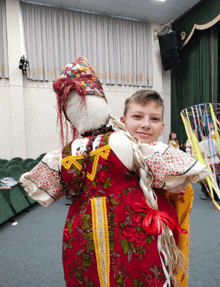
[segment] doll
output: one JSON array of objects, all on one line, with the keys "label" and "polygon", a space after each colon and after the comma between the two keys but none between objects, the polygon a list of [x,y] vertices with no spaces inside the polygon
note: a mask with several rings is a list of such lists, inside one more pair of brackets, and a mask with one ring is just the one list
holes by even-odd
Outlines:
[{"label": "doll", "polygon": [[168,144],[170,144],[175,148],[179,148],[179,141],[177,139],[176,133],[170,133],[169,135],[169,139]]},{"label": "doll", "polygon": [[[178,226],[178,219],[174,208],[164,197],[159,188],[171,184],[171,191],[178,174],[167,173],[163,170],[163,180],[159,182],[156,189],[152,190],[152,181],[154,177],[154,172],[148,168],[147,161],[155,163],[154,158],[154,145],[142,145],[126,130],[125,126],[110,115],[105,94],[94,70],[85,58],[79,57],[62,69],[58,79],[54,82],[53,87],[57,95],[58,109],[58,115],[61,125],[61,135],[64,136],[62,128],[65,117],[77,131],[80,136],[64,146],[62,150],[48,153],[34,169],[22,175],[21,182],[29,195],[43,205],[47,206],[54,203],[63,196],[67,196],[71,201],[63,233],[63,264],[66,286],[77,286],[171,286],[171,280],[175,285],[174,270],[181,262],[181,254],[177,246],[179,232],[185,232]],[[190,173],[180,174],[180,182],[176,182],[177,186],[187,184],[195,175],[198,180],[205,178],[207,171],[203,165],[190,158],[188,163],[191,168]],[[118,127],[119,131],[114,131],[108,124],[110,116]],[[168,184],[165,183],[166,175]]]}]

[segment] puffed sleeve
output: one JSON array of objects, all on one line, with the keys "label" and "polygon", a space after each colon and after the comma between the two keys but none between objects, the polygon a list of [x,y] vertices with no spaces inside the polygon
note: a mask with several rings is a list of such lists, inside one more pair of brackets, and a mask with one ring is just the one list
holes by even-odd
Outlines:
[{"label": "puffed sleeve", "polygon": [[189,183],[194,183],[202,180],[209,176],[210,172],[206,168],[206,166],[201,163],[194,158],[184,152],[169,145],[164,144],[159,142],[156,142],[150,145],[146,145],[146,144],[141,147],[144,158],[153,176],[153,187],[158,188],[162,188],[175,193],[183,192],[186,187]]},{"label": "puffed sleeve", "polygon": [[20,181],[22,185],[29,195],[32,198],[38,202],[42,205],[47,206],[52,204],[65,195],[65,193],[60,182],[60,178],[59,174],[61,159],[61,151],[56,150],[51,152],[47,153],[37,165],[30,171],[25,173],[21,176]]}]

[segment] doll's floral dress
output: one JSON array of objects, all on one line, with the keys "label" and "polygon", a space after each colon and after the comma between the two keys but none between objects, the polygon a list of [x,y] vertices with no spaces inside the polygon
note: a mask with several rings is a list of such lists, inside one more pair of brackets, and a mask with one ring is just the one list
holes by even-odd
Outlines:
[{"label": "doll's floral dress", "polygon": [[[137,212],[135,203],[143,203],[143,193],[139,185],[139,178],[137,174],[131,172],[127,169],[113,152],[108,144],[109,133],[102,136],[98,149],[90,153],[89,164],[87,170],[86,182],[79,198],[75,199],[69,209],[64,229],[63,244],[63,262],[66,284],[69,287],[80,286],[108,286],[115,287],[124,286],[128,287],[133,286],[137,287],[144,286],[163,286],[165,279],[157,247],[157,237],[146,233],[142,227],[142,223],[146,214],[143,212]],[[62,158],[62,166],[61,173],[62,179],[73,193],[75,186],[78,186],[80,178],[79,176],[83,155],[79,155],[71,156],[71,143],[63,149]],[[158,197],[159,209],[167,212],[178,222],[176,214],[172,206],[165,198],[159,189],[157,195]]]},{"label": "doll's floral dress", "polygon": [[[110,287],[117,287],[121,286],[132,287],[150,286],[159,287],[166,285],[166,280],[157,246],[158,240],[157,236],[150,234],[143,228],[142,224],[146,214],[145,209],[141,210],[137,206],[144,206],[143,192],[139,184],[139,177],[137,172],[131,172],[122,162],[109,146],[110,133],[97,136],[93,144],[93,149],[89,155],[85,182],[79,198],[74,199],[69,209],[63,233],[63,263],[66,286],[71,287],[79,286]],[[63,186],[67,187],[70,194],[76,192],[81,180],[81,171],[83,162],[85,145],[89,138],[84,137],[68,144],[62,151],[55,151],[48,153],[34,169],[22,175],[20,181],[30,196],[44,206],[50,205],[66,194]],[[155,142],[150,145],[141,145],[140,148],[144,158],[153,175],[153,185],[157,198],[159,212],[163,211],[173,220],[173,224],[178,223],[177,210],[180,221],[187,208],[179,209],[179,205],[175,205],[176,211],[165,195],[164,189],[178,193],[184,190],[189,182],[205,179],[208,172],[204,166],[191,157],[177,149],[159,142]],[[181,203],[178,199],[174,200],[183,206],[182,202],[189,192],[184,195],[178,195]],[[178,240],[178,233],[176,229],[171,227],[176,243]],[[178,281],[182,283],[182,277]]]}]

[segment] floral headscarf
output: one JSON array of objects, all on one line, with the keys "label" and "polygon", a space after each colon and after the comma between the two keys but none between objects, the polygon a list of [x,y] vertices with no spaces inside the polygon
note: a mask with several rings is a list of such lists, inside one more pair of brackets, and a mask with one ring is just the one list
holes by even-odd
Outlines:
[{"label": "floral headscarf", "polygon": [[88,61],[88,60],[83,57],[79,57],[71,63],[65,66],[60,73],[57,80],[53,84],[53,88],[57,96],[58,114],[58,121],[60,125],[60,136],[63,145],[64,143],[63,122],[62,115],[63,112],[67,120],[69,120],[66,114],[67,97],[71,91],[75,90],[78,95],[82,96],[82,102],[85,102],[86,95],[92,96],[96,96],[104,98],[107,103],[107,101],[103,89],[99,80],[94,70]]},{"label": "floral headscarf", "polygon": [[60,73],[57,80],[53,83],[53,88],[57,95],[58,104],[65,113],[67,98],[70,91],[75,90],[79,95],[83,97],[83,101],[87,95],[92,95],[102,97],[107,101],[100,82],[94,70],[88,61],[88,60],[83,57],[79,57],[69,64],[64,67]]}]

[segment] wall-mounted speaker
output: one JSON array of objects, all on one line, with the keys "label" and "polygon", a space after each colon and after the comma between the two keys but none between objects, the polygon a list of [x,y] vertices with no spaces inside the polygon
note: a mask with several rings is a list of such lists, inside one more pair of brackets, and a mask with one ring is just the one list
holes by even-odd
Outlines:
[{"label": "wall-mounted speaker", "polygon": [[177,42],[176,36],[176,32],[171,30],[166,33],[167,34],[162,35],[158,34],[159,45],[160,47],[160,52],[163,66],[166,71],[179,64],[180,64],[180,60]]}]

